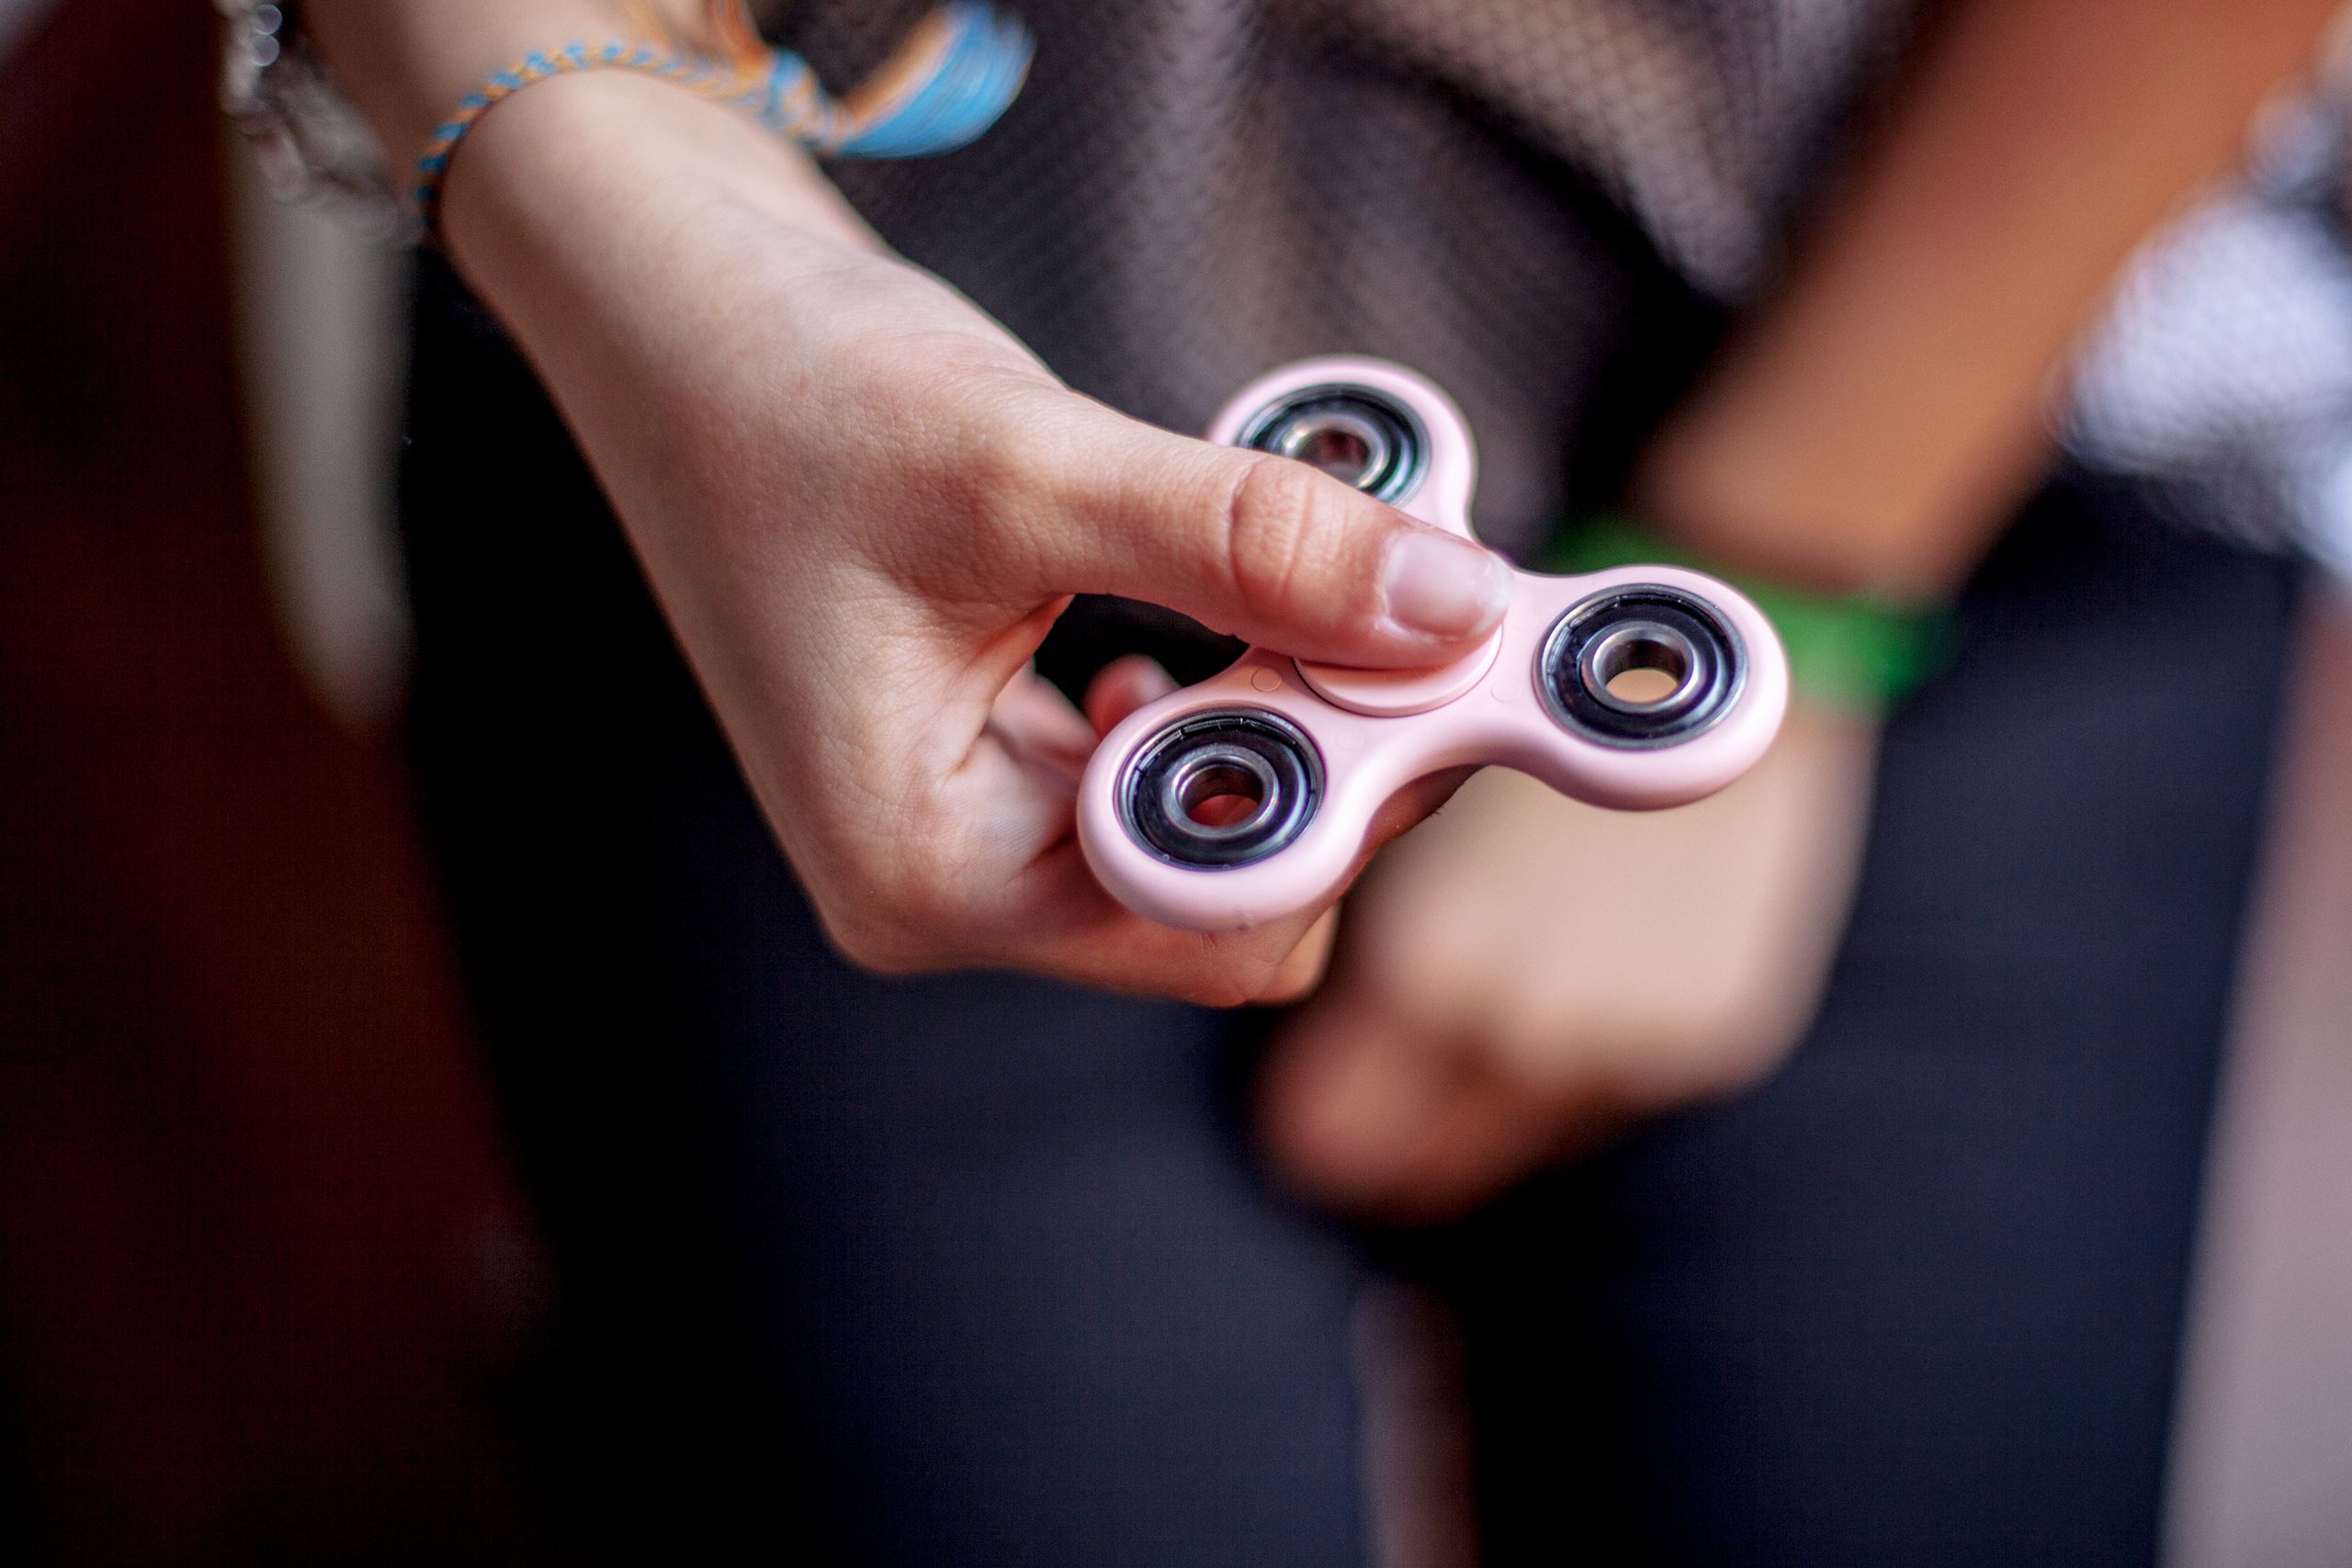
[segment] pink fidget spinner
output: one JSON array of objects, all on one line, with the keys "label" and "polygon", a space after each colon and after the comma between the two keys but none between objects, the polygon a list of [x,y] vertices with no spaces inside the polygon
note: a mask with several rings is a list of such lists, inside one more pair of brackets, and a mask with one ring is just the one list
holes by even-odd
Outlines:
[{"label": "pink fidget spinner", "polygon": [[[1241,929],[1316,907],[1335,893],[1355,863],[1378,807],[1411,780],[1452,766],[1497,764],[1516,768],[1581,801],[1634,810],[1687,804],[1724,787],[1757,762],[1779,728],[1789,692],[1785,655],[1769,622],[1747,599],[1710,577],[1668,567],[1633,567],[1567,578],[1518,573],[1512,604],[1497,632],[1472,655],[1435,670],[1376,671],[1315,664],[1254,647],[1219,675],[1139,709],[1102,740],[1084,777],[1077,818],[1083,852],[1103,886],[1130,908],[1171,926],[1206,931]],[[1225,410],[1208,438],[1308,461],[1426,523],[1467,536],[1476,465],[1473,443],[1462,413],[1437,388],[1396,366],[1363,358],[1302,361],[1251,384]]]}]

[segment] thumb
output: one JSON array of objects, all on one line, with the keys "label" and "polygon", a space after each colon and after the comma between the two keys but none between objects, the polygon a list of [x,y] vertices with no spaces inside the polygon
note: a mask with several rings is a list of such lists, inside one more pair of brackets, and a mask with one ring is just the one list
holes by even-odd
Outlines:
[{"label": "thumb", "polygon": [[1036,566],[1055,577],[1041,591],[1108,592],[1159,604],[1254,643],[1317,660],[1369,667],[1412,667],[1442,662],[1466,652],[1498,624],[1512,593],[1512,572],[1502,558],[1461,536],[1421,524],[1301,462],[1172,435],[1067,394],[1035,431],[1052,520]]}]

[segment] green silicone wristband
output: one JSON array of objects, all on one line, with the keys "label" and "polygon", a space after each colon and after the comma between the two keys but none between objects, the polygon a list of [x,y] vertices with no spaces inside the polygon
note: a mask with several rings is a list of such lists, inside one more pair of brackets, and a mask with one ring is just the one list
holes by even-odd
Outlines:
[{"label": "green silicone wristband", "polygon": [[1867,595],[1829,597],[1726,573],[1668,544],[1642,524],[1623,515],[1600,515],[1566,528],[1541,558],[1544,570],[1570,575],[1647,563],[1675,565],[1715,575],[1747,595],[1770,620],[1787,650],[1793,688],[1814,703],[1861,716],[1882,715],[1941,670],[1950,657],[1953,628],[1949,612],[1904,606]]}]

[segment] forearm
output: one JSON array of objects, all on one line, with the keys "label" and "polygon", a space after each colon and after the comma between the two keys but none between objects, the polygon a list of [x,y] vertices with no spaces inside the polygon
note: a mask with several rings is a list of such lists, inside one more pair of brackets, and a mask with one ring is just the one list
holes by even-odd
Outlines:
[{"label": "forearm", "polygon": [[1962,573],[2045,460],[2051,396],[2068,351],[2094,320],[2125,256],[2187,196],[2227,164],[2264,94],[2308,62],[2335,0],[1974,0],[1948,19],[1869,157],[1830,209],[1790,279],[1655,444],[1635,482],[1635,502],[1694,546],[1746,569],[1830,588],[1931,594]]}]

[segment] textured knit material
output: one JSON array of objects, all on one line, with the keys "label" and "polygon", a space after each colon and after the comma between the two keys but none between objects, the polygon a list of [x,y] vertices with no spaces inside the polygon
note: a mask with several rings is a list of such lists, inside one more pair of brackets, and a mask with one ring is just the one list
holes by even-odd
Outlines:
[{"label": "textured knit material", "polygon": [[[828,949],[589,474],[520,358],[435,263],[421,299],[403,503],[419,635],[413,731],[426,809],[503,1109],[562,1282],[559,1363],[526,1413],[568,1485],[551,1510],[615,1562],[806,1561],[894,1568],[1366,1568],[1367,1433],[1351,1380],[1351,1303],[1363,1262],[1253,1175],[1238,1111],[1255,1020],[1001,975],[875,977]],[[1960,599],[1959,658],[1889,724],[1855,911],[1815,1028],[1786,1069],[1751,1093],[1674,1117],[1426,1247],[1428,1277],[1462,1304],[1488,1568],[1583,1562],[1678,1568],[1958,1568],[2150,1564],[2213,1065],[2227,1015],[2290,616],[2288,568],[2073,490],[2033,508]]]},{"label": "textured knit material", "polygon": [[[1356,1568],[1372,1560],[1350,1314],[1363,1261],[1256,1179],[1238,1122],[1255,1021],[997,974],[890,979],[855,972],[827,948],[594,483],[521,360],[436,263],[425,268],[402,494],[419,634],[413,732],[424,796],[507,1122],[561,1275],[571,1397],[536,1426],[573,1461],[563,1510],[616,1561],[726,1558],[747,1538],[786,1561],[1154,1568]],[[1413,1253],[1461,1307],[1487,1564],[2143,1564],[2154,1560],[2158,1493],[2214,1056],[2226,1016],[2290,618],[2289,570],[2078,486],[2044,498],[1960,600],[1959,658],[1889,724],[1857,906],[1815,1028],[1787,1070],[1754,1093],[1672,1118]],[[1351,6],[1193,0],[1022,0],[1040,41],[1033,84],[998,131],[936,163],[842,168],[842,180],[893,242],[970,291],[1082,388],[1161,423],[1197,430],[1235,386],[1286,356],[1357,348],[1415,363],[1461,396],[1486,447],[1485,527],[1523,545],[1562,506],[1604,492],[1624,449],[1704,357],[1718,317],[1757,288],[1895,41],[1835,3],[1387,0]],[[898,39],[922,0],[797,0],[786,33],[834,83],[857,80]]]},{"label": "textured knit material", "polygon": [[[1605,502],[1641,435],[1702,361],[1721,317],[1769,285],[1817,193],[1901,68],[1913,7],[1886,0],[1019,0],[1039,44],[1030,85],[1003,124],[968,151],[918,165],[841,168],[842,184],[891,241],[976,297],[1080,388],[1155,423],[1196,431],[1241,382],[1289,357],[1343,350],[1387,355],[1431,374],[1465,405],[1485,458],[1477,522],[1490,540],[1524,552],[1562,513]],[[2066,429],[2078,456],[2156,483],[2157,498],[2208,522],[2270,540],[2299,534],[2340,560],[2352,529],[2352,276],[2335,215],[2335,116],[2309,109],[2278,116],[2248,177],[2156,239],[2130,276]],[[833,82],[857,80],[899,39],[926,0],[793,0],[773,29]]]}]

